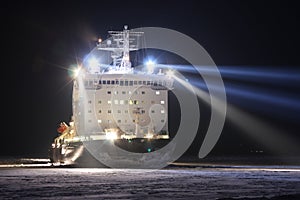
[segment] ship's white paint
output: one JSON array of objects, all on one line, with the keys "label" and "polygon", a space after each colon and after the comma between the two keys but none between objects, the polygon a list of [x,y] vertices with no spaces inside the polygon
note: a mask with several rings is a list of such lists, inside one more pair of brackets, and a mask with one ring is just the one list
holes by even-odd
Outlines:
[{"label": "ship's white paint", "polygon": [[93,64],[89,66],[84,66],[74,81],[73,94],[73,111],[75,126],[79,135],[83,136],[104,135],[112,131],[116,132],[118,138],[153,138],[169,138],[168,123],[168,91],[172,89],[173,83],[173,79],[169,76],[160,68],[156,74],[152,71],[144,72],[135,70],[130,61],[129,55],[129,51],[138,50],[138,41],[134,45],[132,41],[136,41],[144,34],[141,32],[130,32],[125,25],[124,31],[110,31],[111,38],[98,44],[97,49],[104,51],[111,51],[113,63],[109,66],[93,61]]}]

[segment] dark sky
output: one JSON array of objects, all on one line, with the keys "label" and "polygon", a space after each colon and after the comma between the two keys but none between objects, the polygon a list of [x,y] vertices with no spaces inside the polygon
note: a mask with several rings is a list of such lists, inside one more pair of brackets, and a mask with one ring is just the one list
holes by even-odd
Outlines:
[{"label": "dark sky", "polygon": [[[4,92],[2,93],[4,120],[0,155],[45,156],[53,138],[57,135],[56,128],[61,121],[69,121],[71,114],[71,98],[72,88],[71,79],[67,70],[71,65],[76,64],[76,57],[80,61],[95,45],[95,39],[99,36],[106,38],[108,30],[121,30],[126,23],[131,28],[146,27],[150,26],[168,28],[179,31],[191,37],[204,47],[218,66],[252,66],[256,69],[270,69],[299,70],[300,63],[299,58],[300,33],[299,28],[299,6],[292,1],[176,1],[171,1],[39,1],[32,1],[14,2],[2,4],[1,21],[2,28],[1,32],[2,60],[2,69]],[[297,137],[299,125],[299,114],[291,113],[293,119],[289,121],[279,115],[273,118],[268,115],[266,119],[274,126],[286,130],[287,134],[292,134]],[[245,143],[246,139],[242,137],[236,137],[234,142],[230,136],[235,129],[226,124],[228,138],[224,133],[218,145],[218,149]],[[299,100],[299,86],[284,88],[292,96]],[[265,113],[258,113],[253,106],[247,112],[254,113],[259,119],[265,117]],[[231,96],[227,97],[234,102],[240,101]],[[282,87],[277,85],[278,89]]]}]

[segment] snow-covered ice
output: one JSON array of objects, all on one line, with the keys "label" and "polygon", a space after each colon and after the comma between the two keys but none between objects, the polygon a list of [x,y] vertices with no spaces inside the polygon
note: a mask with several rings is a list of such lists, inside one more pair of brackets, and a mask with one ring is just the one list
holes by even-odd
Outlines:
[{"label": "snow-covered ice", "polygon": [[0,199],[108,199],[213,199],[232,198],[236,199],[243,198],[269,198],[286,195],[294,195],[294,197],[300,197],[300,169],[296,167],[280,168],[267,166],[269,167],[228,167],[222,168],[214,167],[210,168],[196,167],[174,167],[157,170],[127,169],[80,168],[4,168],[0,169]]}]

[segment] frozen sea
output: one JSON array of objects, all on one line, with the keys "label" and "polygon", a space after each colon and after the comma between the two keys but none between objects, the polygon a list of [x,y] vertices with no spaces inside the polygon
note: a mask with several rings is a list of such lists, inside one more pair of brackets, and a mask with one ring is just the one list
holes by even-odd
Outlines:
[{"label": "frozen sea", "polygon": [[43,159],[36,159],[34,164],[30,163],[30,159],[21,162],[12,164],[5,163],[0,165],[0,199],[87,199],[193,199],[300,199],[300,166],[296,165],[223,165],[188,163],[183,162],[161,169],[154,170],[134,169],[85,168],[62,168],[52,167]]}]

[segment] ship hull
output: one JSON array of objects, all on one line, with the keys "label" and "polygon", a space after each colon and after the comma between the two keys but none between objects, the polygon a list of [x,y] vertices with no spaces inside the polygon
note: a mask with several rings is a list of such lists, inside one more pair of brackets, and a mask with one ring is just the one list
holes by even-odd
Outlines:
[{"label": "ship hull", "polygon": [[[86,147],[91,147],[99,145],[99,141],[90,141],[80,142],[70,142],[59,147],[54,147],[50,148],[49,154],[49,158],[53,166],[57,166],[80,167],[89,167],[106,168],[110,168],[104,164],[96,158],[94,156],[88,149],[90,149]],[[154,140],[142,139],[133,139],[129,140],[125,139],[119,139],[114,141],[114,145],[122,149],[130,152],[141,153],[146,153],[152,152],[161,148],[167,144],[171,140],[167,139],[158,139]]]}]

